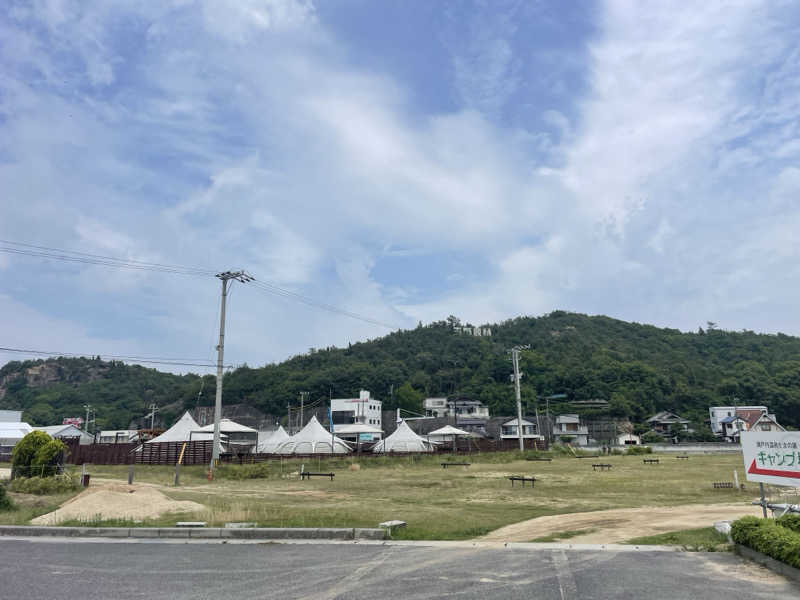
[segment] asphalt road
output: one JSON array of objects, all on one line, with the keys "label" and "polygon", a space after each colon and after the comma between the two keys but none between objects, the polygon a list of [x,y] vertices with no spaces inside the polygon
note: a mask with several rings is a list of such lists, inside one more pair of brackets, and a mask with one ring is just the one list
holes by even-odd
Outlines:
[{"label": "asphalt road", "polygon": [[332,544],[224,544],[128,543],[1,539],[0,544],[0,599],[35,598],[42,600],[70,598],[114,600],[143,599],[197,600],[258,599],[385,599],[390,600],[453,597],[461,599],[595,599],[734,600],[743,599],[798,600],[800,589],[781,577],[728,553],[636,552],[467,548],[438,548],[415,546]]}]

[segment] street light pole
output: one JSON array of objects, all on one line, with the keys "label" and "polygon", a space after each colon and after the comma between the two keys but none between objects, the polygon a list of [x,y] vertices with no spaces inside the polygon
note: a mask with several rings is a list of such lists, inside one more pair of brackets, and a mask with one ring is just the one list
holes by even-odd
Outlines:
[{"label": "street light pole", "polygon": [[244,271],[237,271],[235,272],[227,271],[215,275],[221,280],[222,286],[219,338],[219,342],[217,348],[218,353],[217,364],[216,391],[214,417],[214,428],[212,454],[212,458],[210,468],[212,472],[219,459],[220,451],[220,426],[222,402],[223,368],[225,327],[226,303],[228,288],[228,280],[235,280],[242,283],[246,283],[254,279]]}]

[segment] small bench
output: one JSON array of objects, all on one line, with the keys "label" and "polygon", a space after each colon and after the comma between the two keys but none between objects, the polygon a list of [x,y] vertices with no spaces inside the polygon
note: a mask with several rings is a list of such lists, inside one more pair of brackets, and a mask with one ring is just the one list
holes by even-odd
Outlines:
[{"label": "small bench", "polygon": [[[734,483],[730,482],[713,482],[712,485],[714,489],[735,489]],[[740,489],[745,490],[745,484],[740,484]]]},{"label": "small bench", "polygon": [[442,462],[444,463],[440,463],[442,467],[442,468],[446,468],[450,466],[460,466],[467,467],[471,465],[471,463],[457,462]]},{"label": "small bench", "polygon": [[681,459],[688,460],[689,458],[689,456],[687,455],[680,455],[675,458],[679,460]]},{"label": "small bench", "polygon": [[513,488],[516,481],[521,482],[524,488],[526,482],[530,482],[533,488],[536,480],[536,477],[512,476],[507,478],[512,482],[512,486]]},{"label": "small bench", "polygon": [[301,480],[310,479],[311,477],[320,476],[329,477],[332,482],[335,475],[333,472],[328,473],[303,472],[301,473]]},{"label": "small bench", "polygon": [[593,471],[598,469],[596,468],[598,468],[602,471],[603,470],[609,470],[613,467],[612,466],[611,464],[592,464]]},{"label": "small bench", "polygon": [[643,463],[646,464],[657,464],[659,463],[659,459],[643,459]]}]

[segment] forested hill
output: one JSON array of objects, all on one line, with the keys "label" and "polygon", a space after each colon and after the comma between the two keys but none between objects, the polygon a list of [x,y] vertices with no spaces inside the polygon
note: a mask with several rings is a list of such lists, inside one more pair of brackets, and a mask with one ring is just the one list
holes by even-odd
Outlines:
[{"label": "forested hill", "polygon": [[[537,398],[566,393],[567,401],[601,399],[610,401],[605,414],[640,422],[658,410],[673,410],[700,424],[707,416],[708,406],[732,401],[769,405],[783,424],[800,428],[800,337],[723,331],[711,326],[693,333],[559,311],[539,318],[522,317],[491,326],[491,337],[477,337],[454,330],[455,318],[342,348],[312,349],[306,354],[260,368],[241,367],[225,377],[224,403],[229,404],[248,403],[268,414],[283,415],[289,402],[296,403],[300,391],[310,392],[310,399],[357,396],[359,389],[368,389],[389,408],[399,406],[418,410],[423,396],[458,395],[486,401],[493,414],[513,414],[513,394],[507,349],[518,344],[531,345],[521,356],[523,399],[531,411]],[[146,406],[153,401],[165,407],[165,421],[197,403],[202,379],[195,375],[178,376],[140,367],[87,359],[57,359],[46,361],[13,362],[0,369],[0,408],[24,408],[30,422],[59,422],[62,416],[82,415],[82,405],[89,402],[97,408],[98,425],[121,428],[147,412]],[[28,372],[38,365],[54,365],[64,372],[53,377],[53,366],[47,367],[50,380],[37,382]],[[213,402],[213,378],[206,375],[199,403],[205,406]],[[551,410],[570,410],[566,401],[551,401]]]}]

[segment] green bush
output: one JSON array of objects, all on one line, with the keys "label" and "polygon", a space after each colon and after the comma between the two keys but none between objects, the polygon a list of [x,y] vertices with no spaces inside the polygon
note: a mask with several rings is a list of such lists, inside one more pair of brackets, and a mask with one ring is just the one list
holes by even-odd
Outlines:
[{"label": "green bush", "polygon": [[68,474],[64,474],[47,477],[18,477],[11,481],[8,487],[11,491],[39,495],[50,495],[66,493],[79,489],[79,483],[77,478]]},{"label": "green bush", "polygon": [[39,447],[31,463],[31,475],[50,476],[56,475],[58,471],[58,463],[63,460],[67,447],[61,440],[55,439],[51,439],[46,443]]},{"label": "green bush", "polygon": [[745,517],[736,521],[732,525],[731,535],[733,540],[738,543],[797,568],[800,568],[800,533],[780,525],[775,521],[768,519],[760,519],[756,517]]},{"label": "green bush", "polygon": [[637,455],[652,454],[652,448],[648,446],[639,446],[631,445],[626,449],[625,454],[630,455]]},{"label": "green bush", "polygon": [[648,443],[663,443],[666,441],[664,437],[658,433],[654,431],[649,431],[641,436],[641,441]]},{"label": "green bush", "polygon": [[785,527],[795,532],[800,533],[800,514],[788,514],[784,516],[777,519],[776,522],[783,527]]},{"label": "green bush", "polygon": [[6,511],[14,509],[14,505],[11,500],[8,496],[4,485],[0,484],[0,511]]},{"label": "green bush", "polygon": [[52,439],[48,434],[42,431],[33,431],[28,434],[14,446],[12,453],[12,475],[26,477],[32,474],[31,467],[39,450],[50,442]]}]

